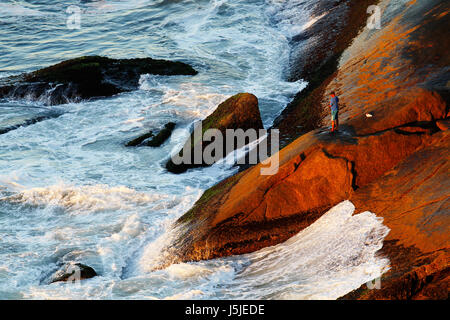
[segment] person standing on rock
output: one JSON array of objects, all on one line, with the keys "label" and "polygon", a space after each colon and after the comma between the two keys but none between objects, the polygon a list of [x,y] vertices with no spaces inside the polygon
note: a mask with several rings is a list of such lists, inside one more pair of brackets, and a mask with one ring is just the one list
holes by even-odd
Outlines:
[{"label": "person standing on rock", "polygon": [[331,115],[332,127],[331,132],[334,132],[338,130],[338,121],[339,103],[339,99],[336,95],[334,91],[329,95],[331,95],[330,104],[331,111]]}]

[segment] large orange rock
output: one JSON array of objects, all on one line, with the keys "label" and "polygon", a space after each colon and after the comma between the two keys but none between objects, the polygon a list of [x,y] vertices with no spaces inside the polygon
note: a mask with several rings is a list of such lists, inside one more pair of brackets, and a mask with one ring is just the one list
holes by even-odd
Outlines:
[{"label": "large orange rock", "polygon": [[[449,76],[444,70],[450,63],[450,57],[445,52],[450,48],[449,43],[441,38],[448,28],[448,12],[450,6],[438,0],[425,0],[412,2],[396,10],[389,8],[388,1],[381,1],[379,5],[383,11],[383,28],[378,31],[366,29],[357,37],[343,55],[337,72],[326,88],[322,105],[329,105],[329,93],[334,90],[338,93],[342,107],[340,111],[340,119],[352,127],[359,134],[367,134],[419,121],[432,121],[446,117],[445,101],[442,97],[443,91],[448,91]],[[327,108],[325,120],[329,121]],[[366,114],[372,115],[369,119]]]},{"label": "large orange rock", "polygon": [[173,245],[173,261],[185,261],[205,259],[250,252],[282,242],[312,223],[332,206],[345,199],[352,199],[360,211],[368,210],[383,216],[391,231],[386,241],[384,251],[391,261],[392,270],[384,279],[387,289],[369,294],[357,291],[349,298],[442,298],[448,281],[448,171],[449,137],[443,129],[447,123],[449,94],[448,75],[449,56],[436,48],[449,48],[445,35],[450,4],[436,0],[412,1],[401,7],[389,6],[389,1],[383,0],[379,3],[383,10],[383,28],[379,30],[364,30],[343,54],[337,70],[303,98],[292,106],[282,122],[287,127],[298,124],[293,116],[308,113],[308,108],[318,108],[328,122],[329,91],[337,91],[341,101],[340,133],[331,136],[326,129],[317,129],[294,139],[298,132],[286,136],[286,147],[273,157],[279,156],[279,171],[271,176],[261,175],[262,163],[223,181],[205,192],[195,206],[178,221],[181,233]]},{"label": "large orange rock", "polygon": [[369,210],[384,218],[383,223],[391,229],[387,237],[381,253],[390,259],[390,270],[381,278],[381,289],[369,290],[365,286],[343,297],[349,299],[448,299],[450,261],[450,162],[448,158],[450,147],[449,132],[443,132],[435,135],[433,144],[409,157],[376,181],[355,192],[351,199],[357,209],[355,213]]},{"label": "large orange rock", "polygon": [[[330,125],[329,94],[334,90],[340,98],[340,121],[349,125],[360,135],[371,133],[418,121],[431,121],[446,118],[448,110],[444,107],[449,96],[449,84],[448,65],[450,65],[450,56],[446,53],[450,48],[447,34],[450,5],[440,0],[412,1],[401,6],[394,6],[385,0],[378,3],[382,13],[382,26],[380,30],[364,28],[345,51],[336,53],[335,63],[331,60],[325,65],[318,67],[315,74],[306,73],[310,85],[293,100],[282,113],[283,118],[275,123],[280,130],[283,145],[294,140],[300,134],[323,125]],[[339,36],[328,40],[340,43],[342,40]],[[369,113],[373,117],[365,117]]]},{"label": "large orange rock", "polygon": [[177,258],[185,261],[214,258],[220,256],[245,253],[281,242],[306,227],[332,206],[341,201],[350,198],[355,189],[371,182],[401,161],[432,140],[431,136],[422,132],[406,133],[394,129],[363,137],[344,135],[332,136],[318,130],[303,136],[279,152],[280,164],[278,174],[265,176],[260,174],[263,165],[259,164],[221,183],[207,191],[194,207],[178,221],[186,227],[175,244]]}]

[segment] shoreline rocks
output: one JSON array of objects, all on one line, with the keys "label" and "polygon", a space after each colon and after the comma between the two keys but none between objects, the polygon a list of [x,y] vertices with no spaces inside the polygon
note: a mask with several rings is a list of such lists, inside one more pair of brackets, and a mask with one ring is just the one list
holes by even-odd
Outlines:
[{"label": "shoreline rocks", "polygon": [[448,299],[448,279],[450,268],[450,256],[449,241],[450,227],[448,215],[450,211],[449,191],[450,187],[448,152],[450,148],[449,131],[442,131],[433,135],[433,141],[430,145],[407,158],[379,179],[359,190],[352,196],[351,200],[358,209],[357,213],[369,210],[383,218],[383,224],[392,229],[385,239],[383,247],[379,254],[390,259],[390,270],[380,278],[381,288],[376,290],[368,290],[366,284],[346,295],[341,299]]},{"label": "shoreline rocks", "polygon": [[362,137],[341,132],[333,136],[321,130],[316,130],[301,137],[280,151],[280,167],[278,173],[272,176],[260,176],[261,164],[244,171],[207,190],[193,208],[178,220],[178,224],[183,226],[183,230],[174,245],[176,258],[182,261],[201,260],[251,252],[283,241],[308,226],[330,208],[336,204],[351,197],[355,191],[375,180],[404,159],[431,143],[433,134],[420,131],[410,133],[396,128]]},{"label": "shoreline rocks", "polygon": [[[343,200],[349,199],[354,202],[358,213],[367,210],[387,219],[386,224],[391,230],[380,253],[390,258],[392,268],[382,279],[382,289],[370,291],[363,287],[345,297],[351,299],[448,299],[449,224],[448,203],[450,196],[448,187],[449,141],[448,130],[449,76],[448,72],[449,58],[445,53],[450,41],[443,41],[450,5],[437,0],[412,1],[401,7],[389,6],[389,1],[382,0],[377,3],[383,10],[383,28],[379,30],[364,29],[355,39],[333,35],[338,45],[346,45],[341,51],[324,62],[310,65],[312,85],[297,96],[276,123],[286,146],[279,152],[280,171],[274,176],[260,176],[260,165],[244,170],[208,189],[190,210],[176,222],[180,234],[169,247],[174,256],[171,262],[193,261],[247,253],[282,242],[308,226],[334,205]],[[316,128],[329,121],[328,101],[330,91],[336,91],[341,101],[339,132],[331,136],[326,127]],[[348,18],[368,9],[351,1],[342,1],[338,4],[348,5]],[[355,35],[366,19],[359,19],[360,23]],[[349,21],[349,26],[357,26],[356,21]],[[297,131],[299,124],[304,129]]]},{"label": "shoreline rocks", "polygon": [[98,56],[84,56],[78,58],[67,60],[51,66],[28,73],[3,79],[0,83],[0,98],[11,98],[18,99],[26,97],[35,100],[45,100],[48,105],[62,104],[71,101],[75,102],[86,99],[111,96],[123,92],[137,89],[140,75],[145,74],[168,75],[194,75],[198,74],[192,67],[182,62],[175,62],[150,58],[116,59]]},{"label": "shoreline rocks", "polygon": [[323,110],[319,107],[326,87],[334,76],[339,67],[339,61],[343,53],[366,24],[367,18],[367,8],[371,5],[377,4],[380,0],[364,0],[358,1],[347,0],[338,2],[330,1],[316,1],[313,5],[311,14],[315,17],[320,17],[315,23],[292,38],[291,43],[290,72],[287,77],[290,82],[302,79],[308,82],[307,88],[297,93],[293,100],[283,109],[281,113],[274,121],[273,127],[280,130],[281,143],[282,147],[293,141],[302,134],[321,127],[324,117]]}]

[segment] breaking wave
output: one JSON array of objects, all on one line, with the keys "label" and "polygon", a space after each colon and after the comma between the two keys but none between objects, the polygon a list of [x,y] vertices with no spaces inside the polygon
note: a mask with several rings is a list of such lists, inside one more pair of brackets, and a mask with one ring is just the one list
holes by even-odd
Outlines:
[{"label": "breaking wave", "polygon": [[1,198],[0,201],[7,201],[11,203],[17,203],[35,206],[44,206],[61,207],[71,213],[81,213],[111,210],[123,210],[135,208],[138,205],[145,205],[168,197],[165,195],[154,194],[152,195],[138,192],[125,186],[111,187],[104,185],[80,186],[74,186],[63,184],[59,184],[46,187],[25,188],[20,186],[15,189],[23,189],[19,193]]}]

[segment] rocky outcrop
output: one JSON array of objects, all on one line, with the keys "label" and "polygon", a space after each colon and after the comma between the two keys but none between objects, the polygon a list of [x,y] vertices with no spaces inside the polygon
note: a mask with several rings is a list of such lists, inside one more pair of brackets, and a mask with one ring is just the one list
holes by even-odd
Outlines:
[{"label": "rocky outcrop", "polygon": [[280,145],[284,146],[291,142],[304,133],[321,127],[323,118],[322,109],[317,107],[323,97],[325,89],[337,71],[342,54],[349,46],[353,40],[366,24],[367,18],[367,8],[371,5],[377,4],[380,0],[363,0],[357,1],[347,0],[341,1],[326,0],[312,2],[311,15],[316,21],[291,39],[291,53],[288,79],[292,81],[303,79],[308,82],[306,88],[298,93],[274,121],[274,128],[280,129]]},{"label": "rocky outcrop", "polygon": [[[203,158],[197,164],[194,158],[195,150],[199,150],[203,153],[205,149],[212,141],[204,141],[204,134],[207,129],[217,129],[222,133],[223,141],[223,156],[226,156],[226,129],[241,129],[245,131],[249,129],[264,129],[259,110],[257,97],[252,94],[246,93],[240,93],[229,98],[218,106],[215,111],[206,118],[201,121],[201,135],[198,139],[193,132],[185,144],[184,149],[190,149],[190,163],[175,164],[171,158],[166,164],[167,170],[173,173],[182,173],[191,168],[203,167],[211,165],[211,163],[206,163]],[[177,153],[181,158],[183,155],[183,150]],[[239,146],[233,142],[232,145]],[[248,143],[254,140],[248,140]]]},{"label": "rocky outcrop", "polygon": [[51,278],[51,283],[58,282],[73,282],[88,279],[97,276],[97,274],[94,269],[88,266],[81,263],[67,263],[60,268]]},{"label": "rocky outcrop", "polygon": [[60,104],[89,98],[111,96],[121,92],[137,89],[140,75],[145,74],[168,75],[193,75],[198,74],[192,67],[184,63],[146,58],[124,59],[114,59],[97,56],[85,56],[79,58],[68,60],[49,67],[25,74],[2,79],[0,83],[0,98],[6,97],[15,99],[24,98],[35,100],[42,100],[50,105]]},{"label": "rocky outcrop", "polygon": [[289,128],[303,120],[298,115],[310,111],[320,115],[317,123],[324,125],[328,120],[329,92],[336,91],[341,98],[340,132],[331,136],[326,126],[299,136],[299,131],[285,131],[285,146],[279,153],[279,172],[273,176],[264,176],[259,173],[264,164],[259,164],[223,181],[205,192],[192,209],[178,220],[180,235],[172,245],[175,261],[191,261],[245,253],[282,242],[312,223],[332,206],[345,199],[351,199],[359,212],[368,210],[384,217],[386,225],[391,229],[383,253],[391,260],[391,269],[382,280],[386,290],[366,292],[363,288],[349,298],[444,298],[448,282],[448,208],[449,190],[448,186],[449,138],[447,129],[449,110],[449,56],[437,48],[448,48],[448,40],[443,41],[450,9],[447,2],[438,0],[412,1],[400,5],[384,0],[379,2],[383,15],[383,27],[379,30],[364,29],[340,56],[335,70],[317,81],[316,86],[294,102],[278,120],[278,128]]},{"label": "rocky outcrop", "polygon": [[450,228],[450,165],[448,158],[450,147],[449,131],[434,134],[431,145],[407,158],[379,179],[354,193],[351,200],[361,213],[367,209],[384,218],[383,223],[391,229],[380,253],[390,259],[390,270],[381,277],[380,281],[381,288],[369,290],[365,284],[359,289],[346,295],[342,299],[448,299],[448,292],[450,260],[449,238]]},{"label": "rocky outcrop", "polygon": [[313,222],[331,207],[339,202],[350,198],[357,189],[375,180],[401,161],[421,148],[431,143],[433,130],[407,126],[395,128],[364,136],[352,135],[344,133],[334,136],[320,130],[313,131],[301,137],[280,151],[280,166],[277,175],[261,176],[260,172],[262,164],[253,167],[227,180],[209,190],[189,212],[178,221],[188,225],[176,245],[181,260],[194,260],[207,259],[227,255],[247,253],[285,240]]}]

